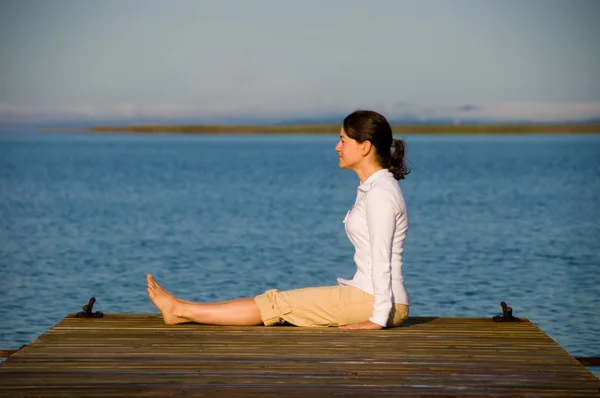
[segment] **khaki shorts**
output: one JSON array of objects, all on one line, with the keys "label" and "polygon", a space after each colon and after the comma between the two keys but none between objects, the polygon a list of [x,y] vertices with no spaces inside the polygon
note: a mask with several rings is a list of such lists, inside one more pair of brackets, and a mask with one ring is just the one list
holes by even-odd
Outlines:
[{"label": "khaki shorts", "polygon": [[[372,316],[374,296],[352,286],[344,285],[316,287],[282,291],[275,289],[269,290],[254,298],[260,312],[263,323],[267,326],[279,324],[286,322],[298,326],[318,327],[339,326],[367,321]],[[392,308],[388,322],[387,327],[399,326],[408,316],[409,306],[401,304],[395,304]]]}]

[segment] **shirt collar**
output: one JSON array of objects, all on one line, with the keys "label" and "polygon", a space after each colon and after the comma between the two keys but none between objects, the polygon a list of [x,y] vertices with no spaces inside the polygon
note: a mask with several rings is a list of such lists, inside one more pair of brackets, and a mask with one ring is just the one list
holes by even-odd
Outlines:
[{"label": "shirt collar", "polygon": [[387,169],[381,169],[374,173],[365,180],[362,184],[358,186],[358,190],[365,192],[369,190],[372,184],[381,179],[385,178],[389,175],[391,175],[391,172]]}]

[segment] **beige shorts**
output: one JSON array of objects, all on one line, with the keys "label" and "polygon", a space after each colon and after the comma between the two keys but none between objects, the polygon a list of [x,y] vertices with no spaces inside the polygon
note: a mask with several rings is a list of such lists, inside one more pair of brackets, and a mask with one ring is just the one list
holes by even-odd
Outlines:
[{"label": "beige shorts", "polygon": [[[352,286],[339,285],[337,286],[314,287],[284,291],[273,289],[255,297],[254,299],[259,309],[263,323],[267,326],[279,324],[286,322],[298,326],[318,327],[339,326],[366,321],[372,316],[374,296]],[[409,306],[401,304],[395,304],[392,309],[388,321],[387,327],[399,326],[408,316]]]}]

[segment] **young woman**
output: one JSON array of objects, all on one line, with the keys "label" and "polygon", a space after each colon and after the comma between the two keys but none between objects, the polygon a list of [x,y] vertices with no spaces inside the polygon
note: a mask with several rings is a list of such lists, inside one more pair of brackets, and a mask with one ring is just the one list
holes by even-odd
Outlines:
[{"label": "young woman", "polygon": [[151,275],[147,276],[149,297],[161,312],[166,324],[175,324],[189,322],[217,325],[273,325],[286,322],[299,326],[338,326],[342,329],[378,329],[400,325],[408,316],[409,298],[403,284],[402,267],[402,253],[408,225],[406,206],[397,180],[403,179],[409,171],[404,162],[404,141],[393,139],[390,125],[383,116],[373,111],[359,110],[345,117],[340,133],[340,140],[335,147],[341,168],[353,170],[360,180],[356,201],[344,219],[346,232],[355,249],[354,259],[358,270],[350,281],[338,278],[338,286],[313,287],[286,291],[270,290],[253,298],[243,298],[217,303],[198,303],[181,300],[158,285]]}]

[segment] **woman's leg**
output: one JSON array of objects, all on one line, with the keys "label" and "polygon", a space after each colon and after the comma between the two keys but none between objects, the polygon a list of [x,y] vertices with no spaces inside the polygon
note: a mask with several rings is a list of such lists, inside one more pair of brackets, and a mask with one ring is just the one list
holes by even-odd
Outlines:
[{"label": "woman's leg", "polygon": [[253,298],[242,298],[224,302],[212,303],[197,303],[181,300],[171,294],[160,286],[149,273],[147,276],[149,298],[161,312],[165,323],[168,324],[176,324],[188,322],[194,322],[213,325],[246,326],[263,325],[259,310]]}]

